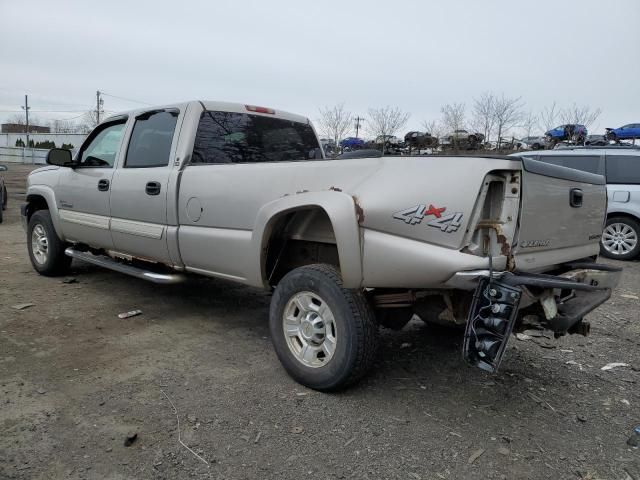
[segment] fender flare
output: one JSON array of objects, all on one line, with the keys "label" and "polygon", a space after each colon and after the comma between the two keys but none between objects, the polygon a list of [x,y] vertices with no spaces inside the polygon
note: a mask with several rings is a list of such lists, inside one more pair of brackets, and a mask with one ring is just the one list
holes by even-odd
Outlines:
[{"label": "fender flare", "polygon": [[64,240],[64,236],[62,230],[61,223],[53,189],[45,185],[31,185],[28,189],[26,197],[26,203],[30,204],[29,198],[33,196],[39,196],[44,198],[47,204],[54,228],[59,238]]},{"label": "fender flare", "polygon": [[268,288],[267,278],[265,270],[265,250],[276,221],[286,214],[298,210],[306,208],[321,208],[328,216],[331,222],[336,240],[342,278],[344,286],[348,288],[359,288],[362,283],[362,261],[361,234],[358,219],[358,206],[355,199],[350,195],[333,190],[318,192],[305,192],[293,195],[287,195],[264,205],[258,212],[251,240],[251,265],[255,266],[247,279],[249,284],[256,286]]}]

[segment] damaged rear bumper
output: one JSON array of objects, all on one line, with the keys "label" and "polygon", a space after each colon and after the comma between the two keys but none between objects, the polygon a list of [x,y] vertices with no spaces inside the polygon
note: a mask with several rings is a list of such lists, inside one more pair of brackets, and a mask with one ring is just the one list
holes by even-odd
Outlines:
[{"label": "damaged rear bumper", "polygon": [[491,279],[487,271],[465,272],[453,277],[450,282],[467,285],[471,281],[477,282],[472,304],[467,320],[464,347],[464,356],[467,361],[489,371],[497,370],[510,335],[516,325],[522,322],[525,317],[532,316],[541,327],[552,330],[558,336],[568,333],[588,333],[588,324],[582,322],[583,317],[610,298],[612,290],[619,282],[623,269],[607,265],[591,263],[566,264],[558,275],[505,272],[494,272]]}]

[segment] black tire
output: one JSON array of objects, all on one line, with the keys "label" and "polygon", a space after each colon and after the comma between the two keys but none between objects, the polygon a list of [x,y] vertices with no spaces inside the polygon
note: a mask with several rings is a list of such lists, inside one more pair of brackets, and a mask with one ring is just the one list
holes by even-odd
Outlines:
[{"label": "black tire", "polygon": [[6,210],[8,202],[8,193],[5,185],[3,188],[2,202],[1,205],[2,206],[1,210]]},{"label": "black tire", "polygon": [[[338,391],[358,381],[369,371],[375,360],[378,348],[379,338],[378,326],[372,309],[362,291],[348,289],[343,287],[340,273],[336,267],[325,264],[316,264],[293,269],[278,283],[271,301],[270,312],[270,333],[277,356],[290,376],[303,385],[319,391]],[[296,357],[288,344],[283,325],[284,313],[290,300],[299,292],[309,292],[321,298],[327,305],[333,314],[336,341],[333,355],[325,365],[314,367],[306,365]]]},{"label": "black tire", "polygon": [[[601,254],[608,258],[620,260],[630,260],[636,258],[640,253],[640,223],[636,220],[630,217],[622,216],[614,216],[607,219],[600,246]],[[634,247],[626,253],[615,253],[605,248],[604,243],[607,239],[607,228],[615,224],[620,224],[630,228],[634,233],[636,242]]]},{"label": "black tire", "polygon": [[[72,259],[64,254],[66,244],[57,236],[48,210],[37,210],[31,217],[28,224],[27,235],[27,243],[29,255],[33,268],[40,274],[46,276],[56,276],[65,274],[70,266]],[[46,238],[46,255],[42,262],[37,259],[33,250],[33,232],[37,227],[41,227]]]}]

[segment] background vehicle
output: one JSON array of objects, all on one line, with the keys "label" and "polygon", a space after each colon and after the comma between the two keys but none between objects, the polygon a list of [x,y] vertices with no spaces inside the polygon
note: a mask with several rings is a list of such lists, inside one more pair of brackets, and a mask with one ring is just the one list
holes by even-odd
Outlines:
[{"label": "background vehicle", "polygon": [[583,125],[577,124],[565,124],[554,128],[546,132],[545,133],[549,147],[552,148],[558,143],[562,141],[571,142],[575,144],[583,144],[588,134],[587,128]]},{"label": "background vehicle", "polygon": [[433,136],[427,132],[411,131],[404,135],[404,141],[407,146],[411,149],[421,149],[434,148],[438,146],[438,138]]},{"label": "background vehicle", "polygon": [[3,211],[6,210],[8,199],[8,195],[2,172],[7,171],[7,167],[4,165],[0,165],[0,224],[3,220]]},{"label": "background vehicle", "polygon": [[536,150],[544,149],[546,145],[546,138],[543,136],[530,136],[522,138],[519,142],[519,148],[523,149],[527,149]]},{"label": "background vehicle", "polygon": [[625,260],[636,258],[640,253],[640,147],[623,147],[611,146],[602,148],[578,147],[567,147],[557,150],[541,152],[537,154],[523,153],[513,154],[519,156],[527,156],[546,163],[563,166],[606,176],[608,203],[606,224],[601,241],[601,253],[610,258]]},{"label": "background vehicle", "polygon": [[340,148],[348,150],[352,150],[364,148],[365,142],[363,139],[354,137],[348,137],[340,140]]},{"label": "background vehicle", "polygon": [[72,257],[157,283],[170,284],[184,280],[186,274],[212,276],[273,291],[268,322],[276,353],[289,374],[304,385],[320,390],[336,390],[357,381],[371,368],[376,357],[379,324],[399,329],[417,314],[426,321],[467,325],[463,354],[469,362],[492,372],[498,368],[512,329],[536,324],[551,329],[558,335],[589,331],[583,316],[609,298],[621,272],[595,263],[605,211],[606,190],[602,176],[540,163],[527,158],[463,156],[439,157],[384,156],[325,159],[309,118],[269,108],[229,103],[196,101],[133,111],[110,117],[92,131],[73,160],[68,150],[51,149],[46,167],[33,171],[28,177],[26,202],[21,211],[27,234],[27,249],[34,269],[42,275],[64,274]]},{"label": "background vehicle", "polygon": [[443,136],[439,142],[444,146],[456,146],[471,149],[475,149],[484,139],[484,135],[480,133],[472,133],[463,129],[458,129]]},{"label": "background vehicle", "polygon": [[606,135],[607,139],[614,141],[629,139],[640,139],[640,123],[631,123],[623,126],[619,128],[606,128]]},{"label": "background vehicle", "polygon": [[609,144],[609,142],[605,135],[600,135],[594,134],[592,135],[588,135],[584,143],[587,146],[605,146]]}]

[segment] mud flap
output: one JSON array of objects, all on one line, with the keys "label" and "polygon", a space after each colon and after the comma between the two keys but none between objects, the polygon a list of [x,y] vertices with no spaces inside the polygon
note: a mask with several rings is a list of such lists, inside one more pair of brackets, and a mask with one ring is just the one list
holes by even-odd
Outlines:
[{"label": "mud flap", "polygon": [[466,326],[463,350],[464,359],[469,363],[489,372],[495,372],[499,367],[516,319],[522,292],[519,288],[507,285],[494,280],[490,282],[488,276],[481,279],[475,291]]}]

